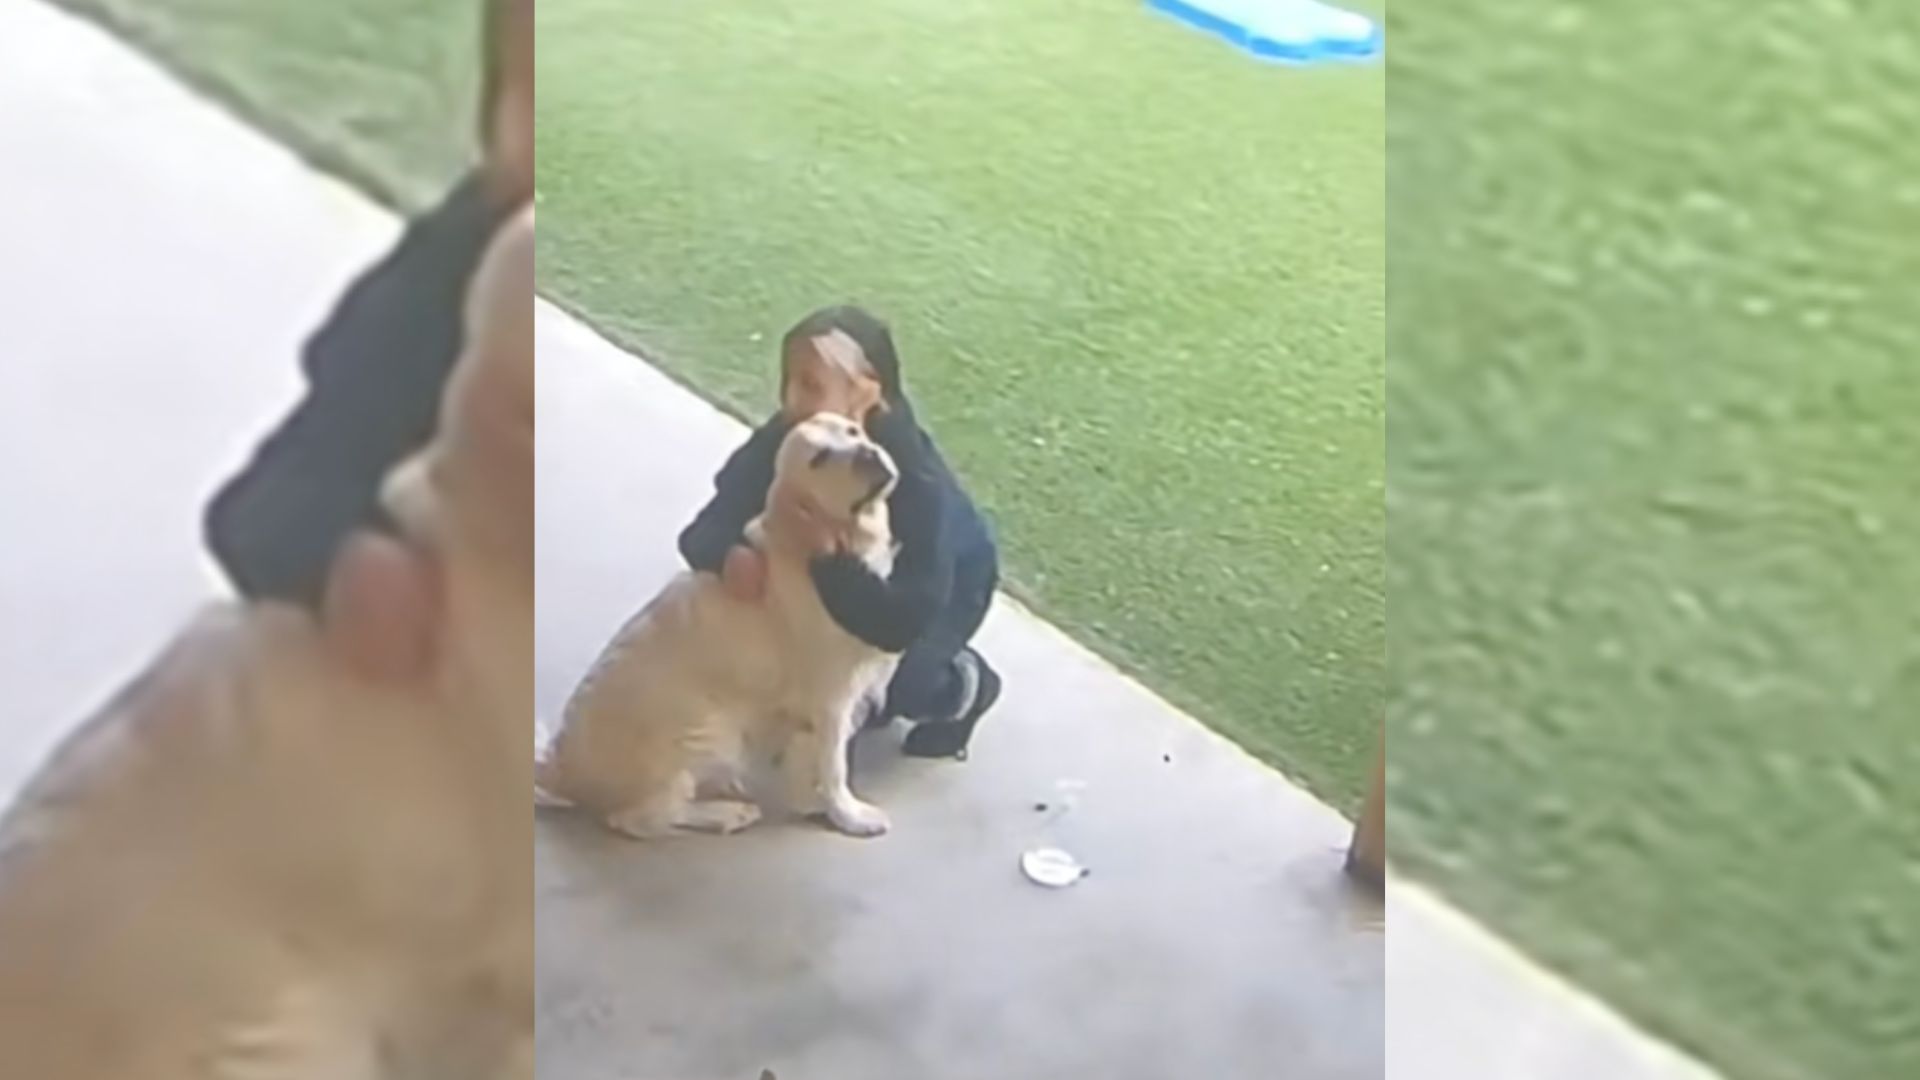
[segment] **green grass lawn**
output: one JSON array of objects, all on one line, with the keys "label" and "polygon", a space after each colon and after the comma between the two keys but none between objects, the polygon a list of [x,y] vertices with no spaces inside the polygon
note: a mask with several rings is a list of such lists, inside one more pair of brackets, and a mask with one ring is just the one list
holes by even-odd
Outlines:
[{"label": "green grass lawn", "polygon": [[1392,841],[1399,856],[1508,933],[1738,1076],[1784,1080],[1900,1080],[1920,1075],[1920,543],[1920,360],[1915,359],[1913,286],[1920,278],[1920,148],[1912,124],[1920,12],[1910,5],[1694,4],[1630,0],[1591,9],[1464,0],[1392,25],[1389,539]]},{"label": "green grass lawn", "polygon": [[799,314],[826,301],[857,298],[895,321],[910,386],[941,442],[1000,525],[1014,590],[1195,713],[1343,803],[1358,796],[1383,705],[1383,72],[1379,66],[1300,71],[1265,67],[1130,3],[910,0],[808,6],[768,0],[638,7],[616,0],[548,0],[539,11],[539,142],[543,288],[737,412],[759,418],[773,402],[774,339]]}]

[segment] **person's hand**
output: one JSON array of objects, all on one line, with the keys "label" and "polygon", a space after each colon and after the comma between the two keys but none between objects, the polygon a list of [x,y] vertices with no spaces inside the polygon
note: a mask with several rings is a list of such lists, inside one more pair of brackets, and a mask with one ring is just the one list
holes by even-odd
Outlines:
[{"label": "person's hand", "polygon": [[728,594],[742,603],[758,604],[764,596],[766,588],[766,563],[763,555],[752,547],[745,545],[737,545],[728,552],[723,564],[721,575],[722,583]]},{"label": "person's hand", "polygon": [[369,681],[391,684],[406,682],[424,674],[432,663],[440,603],[437,569],[429,558],[398,539],[365,531],[354,535],[343,545],[331,568],[321,609],[322,636],[327,648],[353,671]]}]

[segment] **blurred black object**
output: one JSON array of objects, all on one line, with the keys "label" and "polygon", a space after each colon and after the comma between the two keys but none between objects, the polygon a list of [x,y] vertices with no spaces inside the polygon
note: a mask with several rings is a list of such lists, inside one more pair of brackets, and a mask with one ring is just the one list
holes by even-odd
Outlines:
[{"label": "blurred black object", "polygon": [[462,348],[462,309],[466,287],[498,218],[477,174],[460,182],[439,205],[411,222],[395,249],[353,283],[325,323],[306,344],[301,361],[309,389],[292,413],[263,441],[246,467],[213,498],[204,521],[207,545],[239,592],[251,599],[280,599],[317,609],[335,553],[349,534],[361,528],[388,529],[378,498],[382,482],[393,466],[427,443],[433,434],[443,387]]}]

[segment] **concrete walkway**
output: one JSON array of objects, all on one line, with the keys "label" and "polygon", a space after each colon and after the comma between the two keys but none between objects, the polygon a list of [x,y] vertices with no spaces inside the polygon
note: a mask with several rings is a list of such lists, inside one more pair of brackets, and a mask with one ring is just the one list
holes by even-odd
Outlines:
[{"label": "concrete walkway", "polygon": [[[1011,687],[967,765],[905,761],[881,739],[863,745],[857,782],[894,814],[895,833],[867,843],[778,822],[734,838],[633,847],[559,814],[539,828],[541,1074],[566,1080],[751,1080],[770,1067],[781,1080],[1350,1077],[1674,1077],[1698,1075],[1597,1007],[1562,989],[1424,894],[1390,885],[1385,950],[1379,906],[1353,894],[1336,873],[1348,828],[1342,819],[1025,614],[1003,607],[985,636]],[[71,724],[145,661],[188,612],[217,589],[197,542],[199,506],[295,393],[293,351],[348,278],[394,235],[390,218],[205,103],[105,36],[31,0],[0,0],[0,408],[0,802]],[[539,706],[554,710],[608,631],[672,569],[671,535],[739,429],[553,310],[542,311]],[[1018,852],[1042,839],[1072,848],[1095,869],[1078,888],[1046,893],[1017,876]],[[1086,783],[1077,808],[1056,821],[1034,811],[1068,777]]]},{"label": "concrete walkway", "polygon": [[[862,741],[855,786],[892,813],[894,833],[874,841],[854,841],[806,824],[768,824],[736,837],[636,846],[563,814],[541,821],[537,854],[541,1065],[570,1080],[754,1078],[770,1066],[782,1078],[969,1080],[988,1078],[1380,1077],[1383,1067],[1385,973],[1380,912],[1339,874],[1349,824],[1226,742],[1129,682],[1045,624],[1004,604],[990,618],[981,646],[1007,676],[1007,696],[979,732],[968,764],[906,760],[884,735]],[[709,475],[745,433],[657,373],[547,307],[539,322],[538,702],[552,716],[613,630],[679,568],[673,537],[710,492]],[[1015,866],[1022,850],[1044,841],[1066,846],[1095,870],[1078,888],[1052,893],[1025,882]],[[1077,808],[1056,819],[1034,807],[1059,802],[1062,778],[1085,783]]]},{"label": "concrete walkway", "polygon": [[65,730],[137,669],[216,585],[199,543],[199,508],[298,392],[294,353],[352,273],[388,244],[398,228],[389,216],[239,124],[106,35],[33,0],[0,0],[0,474],[0,795],[10,792]]},{"label": "concrete walkway", "polygon": [[[981,644],[1008,675],[1008,692],[964,765],[906,760],[884,734],[862,740],[855,785],[894,814],[895,832],[877,841],[852,841],[802,823],[767,824],[735,837],[637,846],[559,813],[537,830],[540,1063],[568,1080],[719,1080],[773,1069],[778,1077],[944,1080],[1410,1077],[1437,1080],[1695,1080],[1708,1075],[1537,968],[1422,889],[1390,882],[1384,914],[1337,873],[1351,826],[1335,813],[1011,603],[1000,603]],[[678,568],[673,536],[710,492],[710,473],[745,430],[560,311],[543,303],[539,316],[538,705],[552,716],[612,631]],[[1066,893],[1040,891],[1018,876],[1017,854],[1042,841],[1068,847],[1096,871]],[[1033,808],[1056,801],[1061,778],[1086,784],[1079,806],[1055,820]]]}]

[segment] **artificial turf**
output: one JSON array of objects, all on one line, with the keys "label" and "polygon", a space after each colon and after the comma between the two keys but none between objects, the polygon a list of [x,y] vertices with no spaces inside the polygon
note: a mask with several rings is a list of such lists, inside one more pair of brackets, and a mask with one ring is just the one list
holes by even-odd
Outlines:
[{"label": "artificial turf", "polygon": [[1920,1076],[1920,596],[1920,390],[1911,295],[1920,271],[1920,149],[1913,127],[1920,10],[1898,4],[1692,4],[1631,0],[1593,7],[1462,0],[1394,23],[1390,127],[1389,531],[1391,840],[1402,861],[1528,947],[1735,1076],[1779,1080],[1895,1080]]},{"label": "artificial turf", "polygon": [[1013,590],[1198,715],[1343,804],[1359,795],[1382,711],[1384,663],[1383,538],[1383,73],[1379,65],[1313,69],[1268,67],[1130,3],[917,0],[806,6],[775,0],[637,8],[617,0],[550,0],[539,8],[539,170],[543,288],[743,416],[761,417],[773,402],[774,342],[789,322],[819,303],[855,298],[894,321],[910,388],[943,446],[999,525]]}]

